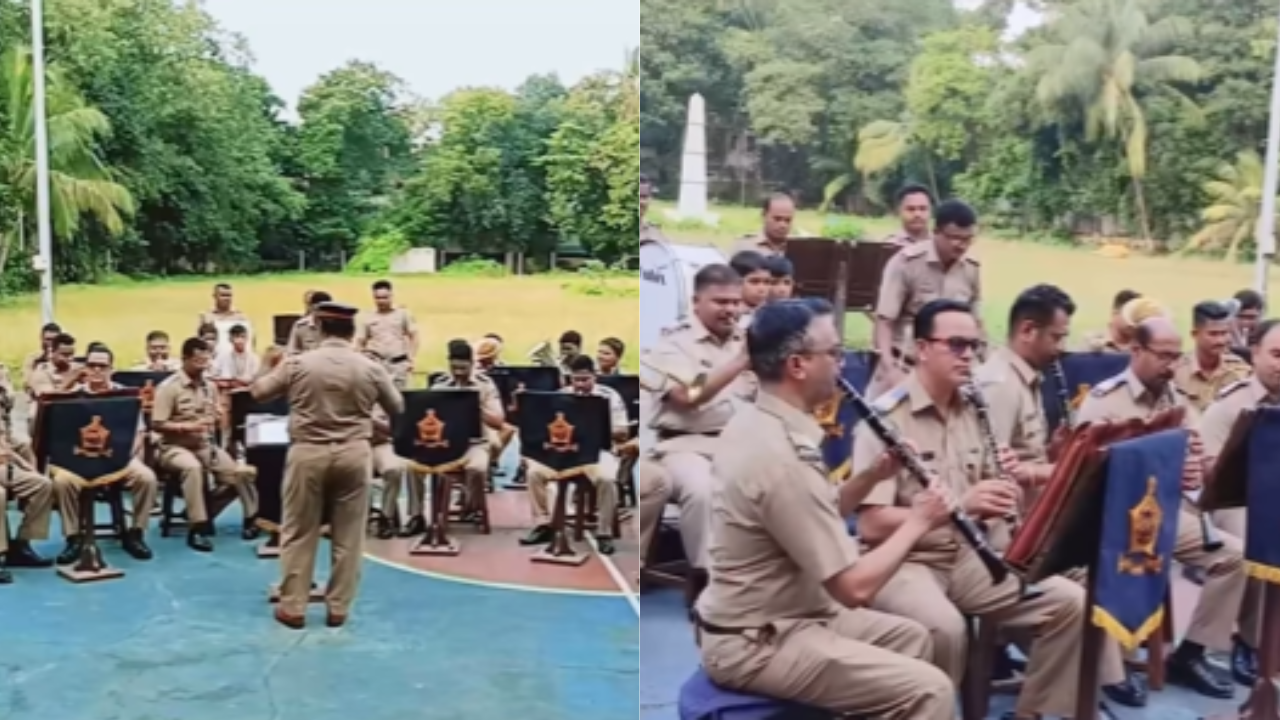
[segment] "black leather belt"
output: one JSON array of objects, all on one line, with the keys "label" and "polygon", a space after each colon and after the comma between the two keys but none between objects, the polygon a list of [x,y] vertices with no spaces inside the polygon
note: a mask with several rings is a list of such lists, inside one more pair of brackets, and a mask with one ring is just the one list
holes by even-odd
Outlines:
[{"label": "black leather belt", "polygon": [[768,643],[776,634],[776,629],[771,623],[761,627],[753,627],[749,628],[720,626],[706,621],[695,610],[690,611],[690,615],[699,630],[708,634],[723,636],[743,636],[749,633],[759,633],[759,642]]},{"label": "black leather belt", "polygon": [[704,432],[693,432],[665,430],[659,429],[656,434],[659,440],[668,440],[680,437],[691,436],[700,436],[714,438],[720,436],[720,431]]},{"label": "black leather belt", "polygon": [[398,356],[390,358],[387,362],[391,364],[395,364],[403,362],[407,362],[409,359],[408,355],[403,354]]}]

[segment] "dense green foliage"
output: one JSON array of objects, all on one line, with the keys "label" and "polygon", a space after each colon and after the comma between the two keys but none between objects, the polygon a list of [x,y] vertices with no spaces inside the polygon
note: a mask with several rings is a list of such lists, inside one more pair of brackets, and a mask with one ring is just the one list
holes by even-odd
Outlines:
[{"label": "dense green foliage", "polygon": [[986,222],[1027,233],[1144,237],[1174,249],[1195,237],[1195,249],[1250,253],[1262,187],[1257,158],[1264,150],[1276,31],[1277,0],[1049,0],[1030,3],[1042,12],[1043,24],[1013,39],[1005,31],[1012,0],[986,0],[969,12],[942,0],[642,0],[642,50],[646,72],[641,93],[641,129],[646,169],[668,188],[677,184],[686,99],[695,91],[706,98],[713,187],[722,200],[738,200],[775,187],[796,191],[810,204],[827,203],[857,212],[884,211],[895,189],[908,180],[932,186],[943,196],[962,195],[983,209]]},{"label": "dense green foliage", "polygon": [[[342,257],[354,257],[365,270],[387,263],[396,248],[431,246],[472,253],[546,252],[565,240],[577,240],[606,261],[628,253],[636,238],[636,71],[603,72],[567,89],[554,77],[534,76],[517,92],[465,88],[437,101],[415,100],[399,78],[371,64],[355,61],[321,75],[294,103],[297,119],[285,120],[282,102],[254,69],[244,39],[217,25],[200,4],[163,0],[45,0],[55,270],[60,281],[92,282],[115,273],[139,276],[211,271],[242,272],[295,267],[302,252],[310,269],[334,268]],[[34,114],[27,1],[0,0],[0,228],[0,294],[32,286],[30,258],[35,248]]]}]

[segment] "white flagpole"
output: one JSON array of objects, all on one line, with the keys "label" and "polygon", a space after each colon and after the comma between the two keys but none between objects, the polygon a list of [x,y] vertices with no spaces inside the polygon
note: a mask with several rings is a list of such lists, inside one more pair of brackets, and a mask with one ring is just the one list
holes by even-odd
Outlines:
[{"label": "white flagpole", "polygon": [[[1256,235],[1257,256],[1255,270],[1255,288],[1266,300],[1269,281],[1269,269],[1276,252],[1275,226],[1276,198],[1280,183],[1280,28],[1278,28],[1275,62],[1271,92],[1271,103],[1260,214]],[[1276,306],[1268,300],[1267,307]]]},{"label": "white flagpole", "polygon": [[31,15],[34,131],[35,139],[36,186],[36,214],[38,226],[39,253],[34,268],[41,273],[40,287],[43,322],[54,322],[52,234],[50,216],[50,178],[47,124],[45,59],[43,29],[43,0],[31,0]]}]

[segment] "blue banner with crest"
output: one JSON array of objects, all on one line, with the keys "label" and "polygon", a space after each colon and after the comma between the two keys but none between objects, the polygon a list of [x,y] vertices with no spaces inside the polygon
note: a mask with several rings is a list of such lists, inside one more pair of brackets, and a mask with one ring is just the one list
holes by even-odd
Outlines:
[{"label": "blue banner with crest", "polygon": [[[853,440],[853,431],[858,419],[852,405],[840,391],[833,399],[816,410],[815,415],[826,433],[822,444],[823,460],[829,470],[829,479],[834,483],[844,482],[850,474]],[[876,356],[872,351],[859,350],[845,352],[842,375],[858,392],[865,392],[873,373]]]},{"label": "blue banner with crest", "polygon": [[1102,381],[1120,374],[1127,368],[1130,356],[1125,353],[1097,352],[1062,353],[1059,360],[1066,387],[1060,385],[1054,373],[1046,371],[1041,385],[1042,401],[1048,423],[1049,432],[1053,432],[1063,421],[1062,407],[1065,401],[1073,413],[1078,409],[1092,387]]},{"label": "blue banner with crest", "polygon": [[1164,616],[1164,601],[1168,587],[1170,562],[1176,543],[1178,519],[1181,507],[1181,483],[1188,445],[1188,432],[1181,429],[1172,429],[1110,445],[1106,463],[1099,551],[1095,573],[1095,602],[1092,612],[1092,621],[1128,649],[1133,649],[1161,626]]},{"label": "blue banner with crest", "polygon": [[1280,476],[1275,469],[1280,459],[1280,407],[1261,407],[1255,413],[1251,425],[1247,449],[1247,522],[1245,544],[1245,571],[1251,576],[1269,583],[1280,584],[1280,534],[1275,533],[1280,524]]}]

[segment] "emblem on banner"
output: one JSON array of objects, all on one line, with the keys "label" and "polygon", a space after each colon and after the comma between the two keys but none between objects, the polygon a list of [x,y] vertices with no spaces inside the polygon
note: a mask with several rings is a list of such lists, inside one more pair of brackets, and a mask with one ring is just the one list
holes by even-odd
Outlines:
[{"label": "emblem on banner", "polygon": [[1074,410],[1079,410],[1091,389],[1091,385],[1084,383],[1079,383],[1077,393],[1073,398],[1070,403],[1071,408]]},{"label": "emblem on banner", "polygon": [[142,408],[144,413],[149,413],[152,409],[154,404],[156,388],[153,380],[148,380],[140,390],[139,396],[141,401]]},{"label": "emblem on banner", "polygon": [[1130,530],[1129,547],[1126,553],[1119,558],[1119,571],[1133,575],[1156,574],[1160,572],[1162,567],[1161,556],[1155,551],[1163,517],[1163,513],[1156,495],[1157,481],[1154,476],[1147,480],[1147,491],[1137,504],[1129,510]]},{"label": "emblem on banner", "polygon": [[814,415],[816,420],[824,430],[827,436],[833,438],[841,438],[844,434],[844,426],[837,421],[841,397],[837,396],[815,408]]},{"label": "emblem on banner", "polygon": [[443,438],[445,423],[438,418],[435,409],[428,409],[421,421],[417,424],[418,438],[416,445],[429,448],[448,448],[449,441]]},{"label": "emblem on banner", "polygon": [[112,452],[109,446],[111,432],[102,425],[102,417],[94,415],[91,420],[90,424],[80,430],[80,445],[73,450],[75,455],[90,458],[108,458],[112,456]]},{"label": "emblem on banner", "polygon": [[544,448],[562,453],[574,452],[578,451],[578,445],[573,442],[573,434],[576,428],[566,420],[563,412],[557,412],[554,421],[548,425],[548,442],[544,444]]}]

